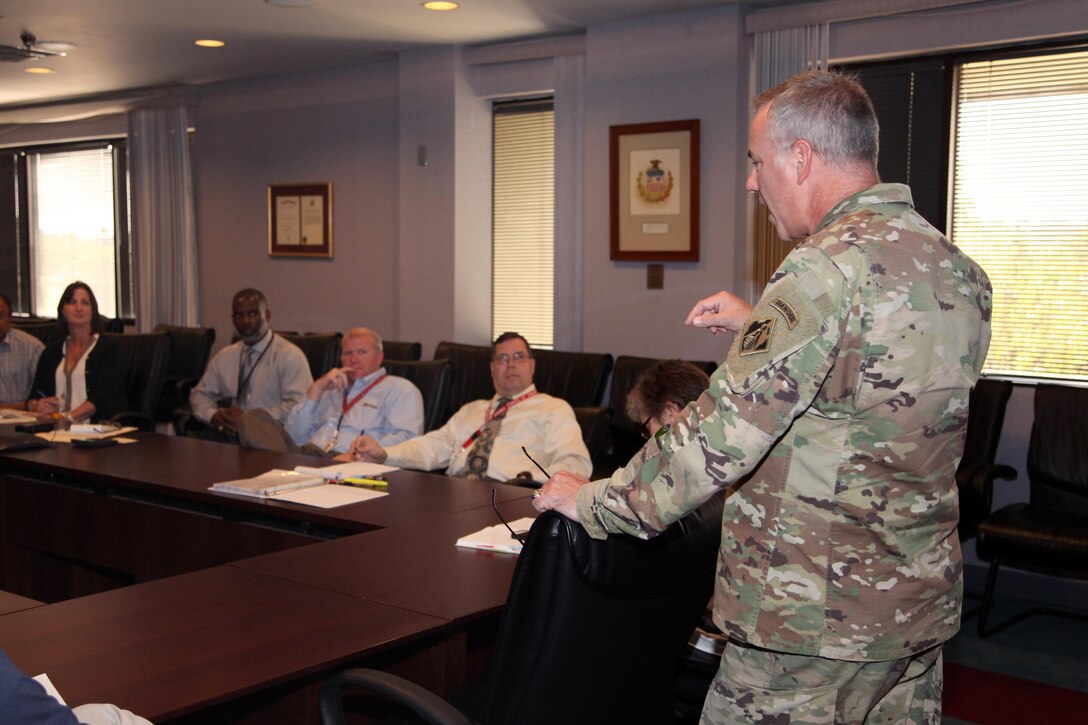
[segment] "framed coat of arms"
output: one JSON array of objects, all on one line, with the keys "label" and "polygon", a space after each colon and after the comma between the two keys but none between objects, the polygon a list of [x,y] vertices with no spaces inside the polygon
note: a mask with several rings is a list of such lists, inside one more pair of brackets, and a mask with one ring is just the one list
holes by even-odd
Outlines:
[{"label": "framed coat of arms", "polygon": [[610,126],[610,195],[611,229],[610,259],[627,261],[699,261],[699,120],[689,120]]}]

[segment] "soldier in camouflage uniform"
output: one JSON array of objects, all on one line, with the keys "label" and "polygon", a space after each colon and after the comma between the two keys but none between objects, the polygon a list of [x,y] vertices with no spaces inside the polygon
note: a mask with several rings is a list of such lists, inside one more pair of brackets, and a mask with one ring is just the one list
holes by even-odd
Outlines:
[{"label": "soldier in camouflage uniform", "polygon": [[747,188],[764,198],[780,236],[801,240],[776,272],[754,308],[724,291],[694,305],[688,324],[738,332],[725,362],[712,377],[709,390],[681,412],[668,434],[651,440],[629,465],[609,479],[590,483],[569,474],[554,475],[535,501],[538,509],[554,508],[580,521],[595,538],[616,532],[651,537],[722,489],[740,482],[725,506],[714,610],[715,623],[731,638],[704,707],[704,721],[716,723],[940,722],[941,646],[958,628],[962,589],[954,475],[963,447],[970,393],[988,349],[991,289],[984,272],[914,211],[908,187],[880,183],[876,172],[877,122],[868,98],[858,84],[840,75],[815,70],[792,79],[758,97],[750,135],[751,168]]}]

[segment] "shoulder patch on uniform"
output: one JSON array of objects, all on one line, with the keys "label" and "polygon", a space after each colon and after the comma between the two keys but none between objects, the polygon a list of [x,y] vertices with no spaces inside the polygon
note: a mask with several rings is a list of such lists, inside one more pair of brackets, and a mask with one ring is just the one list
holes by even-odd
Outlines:
[{"label": "shoulder patch on uniform", "polygon": [[759,373],[806,345],[822,332],[827,315],[832,311],[822,309],[821,302],[826,301],[826,294],[818,302],[813,296],[813,285],[806,285],[804,278],[788,275],[771,285],[734,340],[732,349],[726,361],[729,385],[736,392],[750,391],[768,376]]},{"label": "shoulder patch on uniform", "polygon": [[785,320],[788,328],[792,330],[798,323],[798,317],[793,307],[786,300],[781,297],[777,297],[770,302],[770,306],[780,313]]},{"label": "shoulder patch on uniform", "polygon": [[743,331],[738,354],[744,356],[760,353],[765,353],[770,348],[771,338],[775,320],[771,318],[756,320],[750,320]]}]

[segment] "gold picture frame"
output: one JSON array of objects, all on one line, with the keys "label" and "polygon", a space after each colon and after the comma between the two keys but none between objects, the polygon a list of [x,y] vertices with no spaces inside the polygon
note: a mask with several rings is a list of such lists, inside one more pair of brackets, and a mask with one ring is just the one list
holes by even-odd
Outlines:
[{"label": "gold picture frame", "polygon": [[610,259],[624,261],[699,261],[699,155],[700,131],[698,118],[674,121],[610,126],[610,199],[611,221]]},{"label": "gold picture frame", "polygon": [[332,183],[306,184],[268,185],[268,252],[270,256],[287,256],[333,258],[332,211]]}]

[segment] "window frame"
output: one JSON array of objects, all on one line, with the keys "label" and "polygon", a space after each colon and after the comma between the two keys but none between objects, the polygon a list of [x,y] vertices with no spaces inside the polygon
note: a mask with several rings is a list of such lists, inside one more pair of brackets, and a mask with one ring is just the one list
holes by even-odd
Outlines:
[{"label": "window frame", "polygon": [[539,349],[553,349],[555,342],[555,278],[554,253],[556,241],[555,218],[555,164],[554,160],[555,148],[555,100],[553,95],[547,94],[513,98],[493,101],[491,110],[492,126],[492,166],[491,171],[492,193],[492,261],[491,300],[492,319],[489,327],[492,332],[492,340],[507,329],[499,330],[495,320],[495,312],[499,306],[496,300],[496,248],[498,224],[496,211],[498,195],[496,191],[496,173],[498,161],[495,149],[495,124],[500,116],[527,113],[547,111],[552,114],[552,151],[553,159],[551,167],[552,201],[551,215],[552,219],[550,234],[552,255],[551,276],[546,283],[551,295],[551,328],[548,340],[537,339],[534,329],[518,329],[518,325],[507,325],[525,336],[533,347]]},{"label": "window frame", "polygon": [[131,231],[131,202],[127,138],[122,136],[91,139],[71,142],[25,145],[5,148],[2,153],[11,160],[3,165],[4,171],[10,170],[12,175],[0,188],[0,222],[11,231],[12,238],[0,245],[0,251],[14,254],[16,261],[11,269],[4,269],[0,275],[0,282],[12,299],[13,313],[17,316],[31,316],[33,311],[30,224],[29,154],[50,153],[112,148],[114,216],[114,283],[118,306],[117,317],[125,324],[134,324],[136,311],[135,294],[136,289],[134,252]]},{"label": "window frame", "polygon": [[[836,69],[864,76],[865,71],[884,66],[905,65],[925,61],[943,63],[944,68],[940,135],[942,139],[940,146],[942,175],[940,182],[942,186],[941,197],[944,201],[940,213],[933,218],[923,213],[930,222],[946,232],[951,221],[954,198],[955,111],[957,103],[956,80],[959,66],[963,64],[1088,50],[1088,39],[1078,39],[1058,41],[1036,41],[966,50],[932,53],[864,63],[851,63],[835,64]],[[1037,371],[995,371],[987,364],[984,368],[984,375],[1017,383],[1060,382],[1073,385],[1084,385],[1088,382],[1080,378],[1057,375],[1045,375]],[[881,155],[883,159],[886,142],[883,125],[881,131]],[[998,331],[993,329],[993,337],[998,337]]]}]

